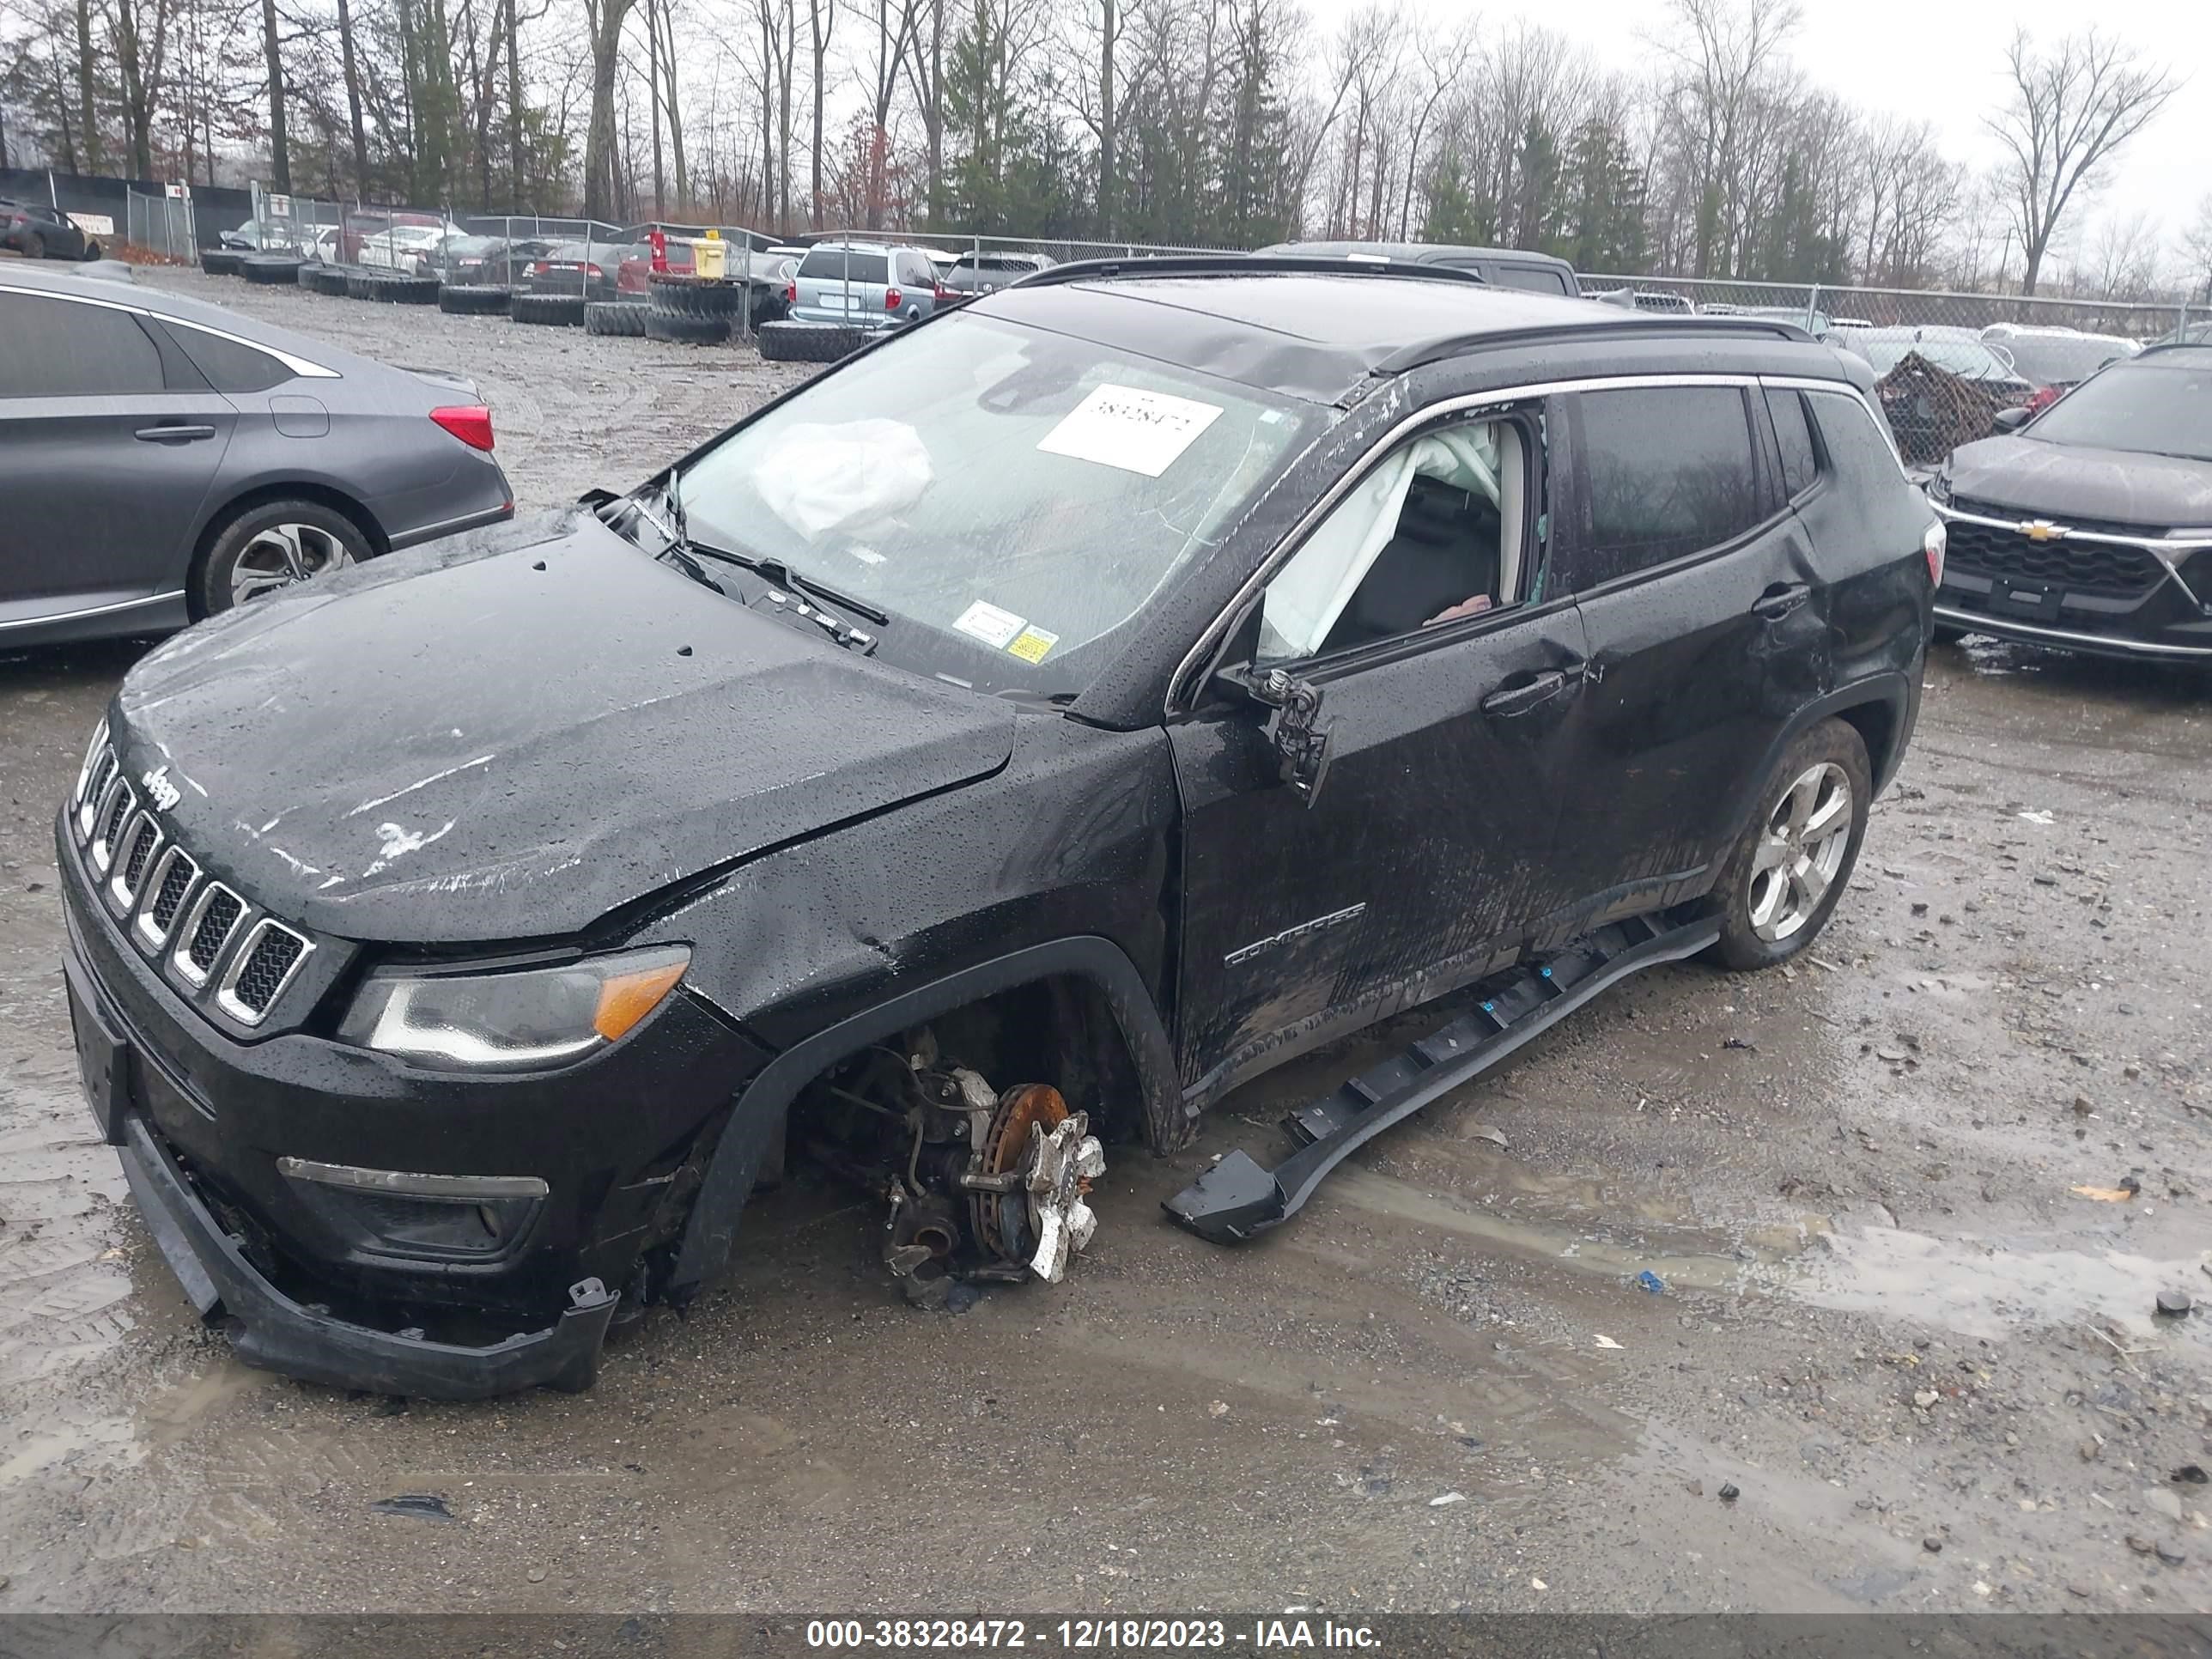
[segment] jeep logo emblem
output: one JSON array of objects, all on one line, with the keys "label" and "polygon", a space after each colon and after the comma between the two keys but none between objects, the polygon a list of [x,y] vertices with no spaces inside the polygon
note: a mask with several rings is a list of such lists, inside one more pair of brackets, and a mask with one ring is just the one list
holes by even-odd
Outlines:
[{"label": "jeep logo emblem", "polygon": [[163,811],[173,810],[180,800],[180,791],[167,779],[168,767],[165,765],[148,771],[142,776],[142,783],[155,807]]}]

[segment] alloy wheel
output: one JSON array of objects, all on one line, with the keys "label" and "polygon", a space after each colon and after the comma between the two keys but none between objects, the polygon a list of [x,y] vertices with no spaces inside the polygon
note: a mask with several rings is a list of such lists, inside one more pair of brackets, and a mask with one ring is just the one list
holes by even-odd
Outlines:
[{"label": "alloy wheel", "polygon": [[1753,858],[1747,896],[1748,920],[1758,938],[1773,944],[1790,938],[1810,921],[1827,895],[1849,848],[1853,821],[1851,781],[1841,766],[1825,761],[1807,770],[1787,787],[1770,811]]},{"label": "alloy wheel", "polygon": [[238,556],[230,575],[230,600],[234,606],[327,571],[351,565],[355,561],[344,544],[325,528],[310,524],[286,523],[270,526],[257,532]]}]

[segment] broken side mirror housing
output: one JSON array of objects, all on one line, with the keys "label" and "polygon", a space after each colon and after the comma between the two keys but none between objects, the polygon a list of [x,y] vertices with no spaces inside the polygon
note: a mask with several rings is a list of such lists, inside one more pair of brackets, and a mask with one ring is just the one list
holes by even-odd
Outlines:
[{"label": "broken side mirror housing", "polygon": [[1323,699],[1322,690],[1281,666],[1262,668],[1242,663],[1218,670],[1213,680],[1249,702],[1270,711],[1265,730],[1277,757],[1279,775],[1311,805],[1328,769],[1332,731],[1318,720]]}]

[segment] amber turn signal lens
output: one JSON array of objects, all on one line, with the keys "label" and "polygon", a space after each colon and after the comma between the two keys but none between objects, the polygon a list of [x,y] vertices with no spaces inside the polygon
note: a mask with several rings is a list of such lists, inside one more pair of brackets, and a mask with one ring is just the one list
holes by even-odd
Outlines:
[{"label": "amber turn signal lens", "polygon": [[619,1039],[639,1023],[659,1004],[681,978],[689,962],[678,961],[619,975],[605,981],[600,990],[593,1024],[599,1035],[610,1042]]}]

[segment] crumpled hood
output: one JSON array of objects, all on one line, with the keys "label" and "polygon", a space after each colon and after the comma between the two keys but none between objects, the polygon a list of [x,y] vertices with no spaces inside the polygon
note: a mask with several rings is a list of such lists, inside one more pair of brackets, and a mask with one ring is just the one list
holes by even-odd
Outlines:
[{"label": "crumpled hood", "polygon": [[353,939],[428,944],[504,941],[574,933],[617,906],[720,863],[997,770],[1011,754],[1015,712],[1003,702],[886,667],[706,589],[579,513],[404,553],[260,602],[177,635],[127,675],[111,718],[133,782],[161,766],[178,800],[164,816],[187,849],[256,902],[308,927]]},{"label": "crumpled hood", "polygon": [[2076,518],[2161,528],[2212,526],[2212,464],[2143,453],[2065,446],[2005,434],[1957,448],[1946,469],[1954,495],[2063,522]]}]

